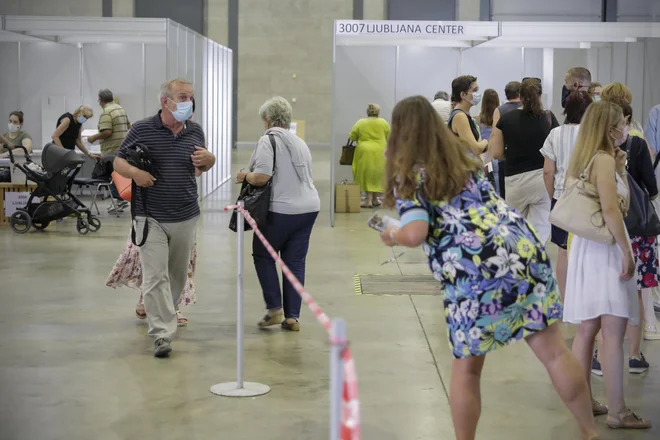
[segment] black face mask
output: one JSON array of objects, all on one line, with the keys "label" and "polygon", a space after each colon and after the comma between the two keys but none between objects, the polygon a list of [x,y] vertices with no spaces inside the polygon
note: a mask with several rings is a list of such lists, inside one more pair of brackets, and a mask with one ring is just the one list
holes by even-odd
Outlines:
[{"label": "black face mask", "polygon": [[564,85],[562,89],[562,95],[561,100],[562,108],[565,108],[566,102],[567,99],[571,92],[568,88]]}]

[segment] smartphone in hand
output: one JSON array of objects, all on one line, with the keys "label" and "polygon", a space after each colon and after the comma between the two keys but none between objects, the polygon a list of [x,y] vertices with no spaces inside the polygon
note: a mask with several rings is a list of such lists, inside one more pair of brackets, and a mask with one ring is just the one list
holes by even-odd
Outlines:
[{"label": "smartphone in hand", "polygon": [[388,216],[381,216],[377,213],[374,213],[369,219],[367,223],[369,227],[379,232],[382,232],[391,227],[400,227],[400,221],[399,221]]}]

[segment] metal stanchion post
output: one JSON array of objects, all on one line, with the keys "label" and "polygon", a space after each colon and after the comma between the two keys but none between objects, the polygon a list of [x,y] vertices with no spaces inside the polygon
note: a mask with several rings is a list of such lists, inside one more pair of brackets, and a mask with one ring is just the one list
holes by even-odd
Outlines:
[{"label": "metal stanchion post", "polygon": [[342,356],[344,348],[344,342],[346,339],[346,322],[342,319],[333,319],[332,324],[330,358],[330,440],[340,440],[341,424],[344,367]]},{"label": "metal stanchion post", "polygon": [[[243,351],[244,335],[243,312],[243,301],[244,291],[243,287],[244,265],[244,218],[241,212],[237,210],[237,243],[238,247],[237,256],[237,321],[237,378],[236,382],[221,383],[211,387],[210,391],[214,394],[229,397],[252,397],[267,394],[270,390],[269,386],[258,383],[248,382],[244,382],[243,377]],[[242,207],[244,202],[240,201],[237,204]]]}]

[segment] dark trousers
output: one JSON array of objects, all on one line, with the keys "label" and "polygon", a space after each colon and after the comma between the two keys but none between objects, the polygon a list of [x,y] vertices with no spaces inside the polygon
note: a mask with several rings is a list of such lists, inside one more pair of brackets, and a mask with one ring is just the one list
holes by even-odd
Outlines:
[{"label": "dark trousers", "polygon": [[505,179],[506,163],[503,159],[498,162],[499,170],[499,174],[498,176],[499,180],[500,196],[505,199]]},{"label": "dark trousers", "polygon": [[[292,215],[269,212],[267,224],[260,228],[265,237],[299,281],[304,285],[306,261],[311,234],[318,212]],[[302,300],[289,281],[283,276],[282,289],[280,287],[277,268],[274,261],[257,236],[253,236],[253,259],[267,309],[276,309],[282,307],[286,318],[299,318]]]},{"label": "dark trousers", "polygon": [[111,182],[110,184],[110,188],[111,196],[117,200],[119,201],[123,201],[122,200],[114,182]]}]

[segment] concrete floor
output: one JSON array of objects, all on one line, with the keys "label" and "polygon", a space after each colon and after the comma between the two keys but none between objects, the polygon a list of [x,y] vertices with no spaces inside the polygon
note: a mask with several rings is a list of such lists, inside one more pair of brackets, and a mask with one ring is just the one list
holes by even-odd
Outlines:
[{"label": "concrete floor", "polygon": [[[151,357],[152,341],[146,337],[146,323],[135,318],[134,309],[138,294],[126,288],[114,291],[103,286],[107,275],[125,243],[129,226],[128,215],[120,219],[104,216],[100,233],[79,237],[71,219],[43,233],[15,234],[8,228],[0,228],[0,304],[0,440],[259,439],[279,440],[328,438],[328,344],[323,331],[308,311],[303,313],[301,334],[257,330],[256,323],[263,313],[263,304],[248,249],[246,245],[245,379],[271,385],[272,391],[268,396],[241,400],[210,395],[210,385],[235,379],[235,288],[236,254],[235,235],[227,229],[228,215],[217,211],[232,200],[233,185],[227,185],[204,203],[205,212],[198,227],[197,305],[183,309],[191,324],[178,333],[170,360],[158,360]],[[323,199],[323,209],[314,232],[308,262],[307,287],[331,317],[345,317],[358,369],[364,440],[441,440],[454,438],[446,393],[450,378],[450,358],[440,297],[355,296],[353,274],[397,274],[399,270],[395,264],[380,265],[392,255],[365,224],[369,213],[338,215],[335,229],[328,227],[329,154],[314,150],[316,180]],[[489,355],[483,378],[484,411],[479,428],[479,440],[532,439],[536,440],[579,439],[577,427],[557,397],[543,368],[522,342]],[[601,418],[603,439],[660,439],[660,342],[647,344],[644,351],[653,366],[646,375],[625,378],[629,404],[656,424],[654,430],[636,433],[607,431]],[[399,260],[404,274],[428,273],[421,250],[407,250]],[[250,151],[235,152],[236,169],[247,162]],[[601,379],[593,379],[597,398],[605,398]]]}]

